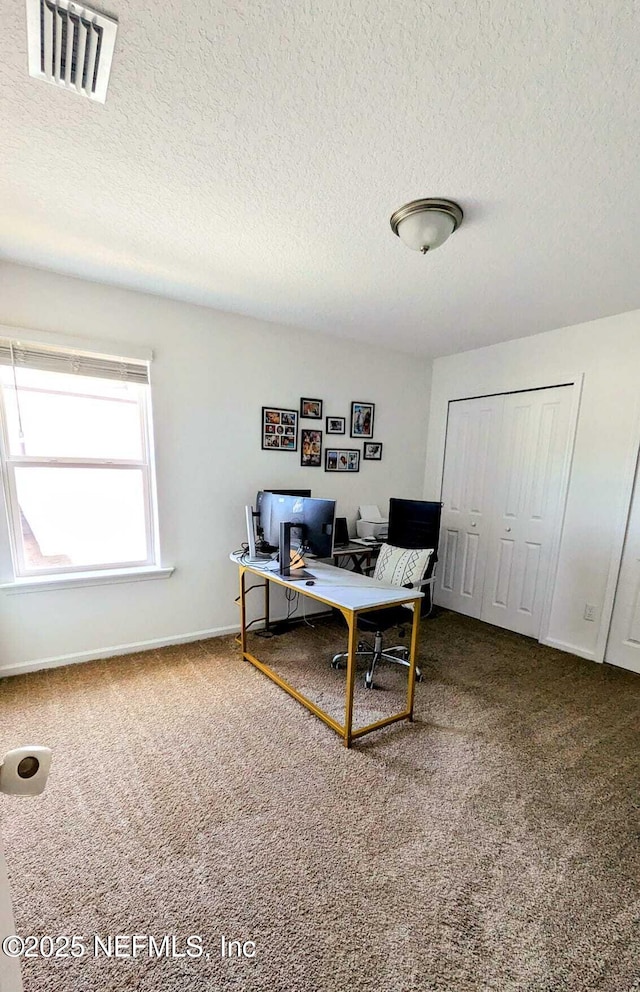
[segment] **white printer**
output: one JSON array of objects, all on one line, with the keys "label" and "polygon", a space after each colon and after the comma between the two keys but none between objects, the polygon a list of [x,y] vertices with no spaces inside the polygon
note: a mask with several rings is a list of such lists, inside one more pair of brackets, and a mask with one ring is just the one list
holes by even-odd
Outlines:
[{"label": "white printer", "polygon": [[377,505],[363,505],[359,507],[359,517],[356,521],[356,530],[359,538],[373,538],[379,540],[386,540],[388,533],[388,517],[383,518]]}]

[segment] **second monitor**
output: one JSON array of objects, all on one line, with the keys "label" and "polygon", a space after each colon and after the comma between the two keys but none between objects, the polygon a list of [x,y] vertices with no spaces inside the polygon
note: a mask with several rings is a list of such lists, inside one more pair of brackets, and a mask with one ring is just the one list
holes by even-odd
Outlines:
[{"label": "second monitor", "polygon": [[260,508],[260,520],[265,539],[268,544],[279,549],[280,574],[291,578],[304,577],[297,569],[292,575],[290,567],[290,546],[293,540],[302,550],[318,558],[329,558],[333,552],[333,546],[335,515],[335,500],[300,497],[264,492]]},{"label": "second monitor", "polygon": [[277,542],[275,547],[271,547],[266,540],[263,530],[261,520],[261,514],[262,500],[265,492],[278,493],[276,494],[305,497],[311,497],[311,489],[291,489],[273,488],[269,487],[257,492],[255,507],[256,527],[259,543],[259,551],[264,552],[277,549]]}]

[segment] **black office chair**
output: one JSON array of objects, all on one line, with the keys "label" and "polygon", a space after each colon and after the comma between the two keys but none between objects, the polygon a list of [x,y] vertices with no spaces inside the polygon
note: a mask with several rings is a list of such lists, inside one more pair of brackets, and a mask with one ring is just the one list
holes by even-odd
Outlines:
[{"label": "black office chair", "polygon": [[433,553],[425,579],[432,580],[423,584],[425,596],[421,603],[421,615],[424,619],[431,614],[433,606],[433,591],[435,584],[435,573],[438,560],[438,552],[442,503],[431,501],[391,498],[389,504],[388,544],[407,549],[433,548]]},{"label": "black office chair", "polygon": [[[369,661],[365,679],[365,687],[372,689],[375,669],[379,662],[384,660],[394,664],[410,667],[410,650],[404,645],[383,648],[383,634],[393,627],[400,627],[400,636],[404,636],[404,629],[413,622],[413,604],[375,610],[359,615],[357,620],[358,630],[374,634],[374,642],[359,641],[355,657],[367,657]],[[432,578],[427,578],[434,552],[432,548],[406,549],[383,544],[374,567],[373,578],[387,585],[420,589],[432,582]],[[332,667],[338,669],[347,657],[347,653],[337,653],[332,660]],[[416,681],[422,681],[422,674],[420,669],[416,667]]]}]

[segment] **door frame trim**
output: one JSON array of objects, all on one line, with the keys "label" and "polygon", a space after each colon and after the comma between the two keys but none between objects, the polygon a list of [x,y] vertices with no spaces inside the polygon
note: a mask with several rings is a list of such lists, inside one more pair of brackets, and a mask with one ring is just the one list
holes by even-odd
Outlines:
[{"label": "door frame trim", "polygon": [[615,531],[622,529],[622,538],[617,551],[613,554],[608,574],[602,612],[601,623],[596,644],[597,660],[620,667],[627,671],[635,671],[607,660],[606,656],[610,638],[613,616],[633,505],[637,486],[640,497],[640,402],[639,400],[636,428],[625,474],[625,491],[629,494],[621,514],[621,519]]}]

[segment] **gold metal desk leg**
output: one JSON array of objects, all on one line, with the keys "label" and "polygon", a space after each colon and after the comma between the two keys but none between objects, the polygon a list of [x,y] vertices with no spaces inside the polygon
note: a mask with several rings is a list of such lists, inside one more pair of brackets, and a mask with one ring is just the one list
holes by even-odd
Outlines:
[{"label": "gold metal desk leg", "polygon": [[241,567],[239,572],[240,586],[240,638],[241,650],[244,656],[246,652],[246,601],[245,578],[246,573],[245,569]]},{"label": "gold metal desk leg", "polygon": [[351,748],[352,738],[353,706],[356,666],[357,634],[357,615],[350,611],[344,614],[349,629],[346,686],[345,723],[345,747]]},{"label": "gold metal desk leg", "polygon": [[413,606],[413,620],[411,636],[410,659],[410,663],[408,679],[407,704],[407,708],[409,712],[408,720],[413,721],[414,694],[415,692],[415,676],[417,657],[418,638],[420,621],[420,601],[416,601]]}]

